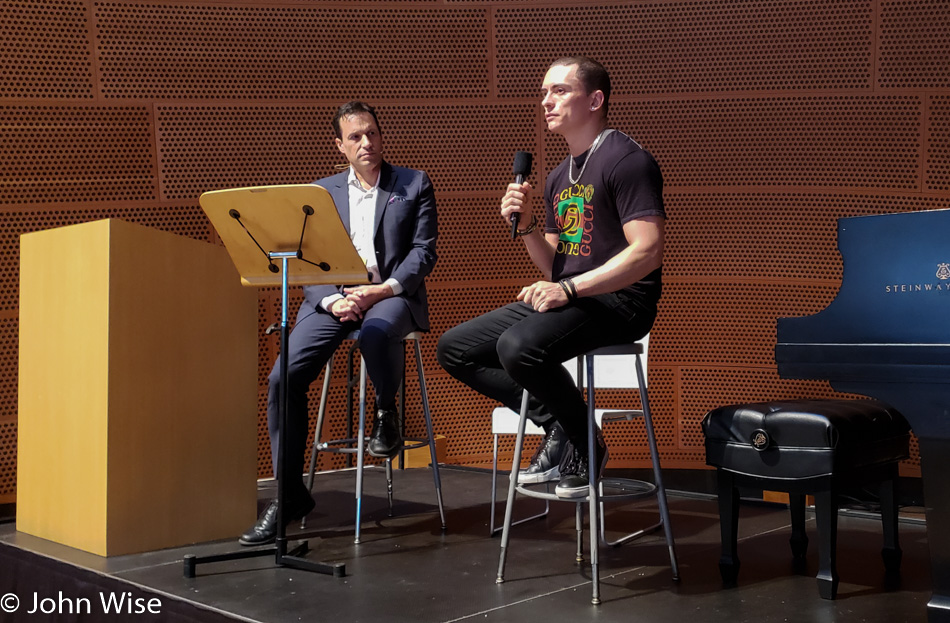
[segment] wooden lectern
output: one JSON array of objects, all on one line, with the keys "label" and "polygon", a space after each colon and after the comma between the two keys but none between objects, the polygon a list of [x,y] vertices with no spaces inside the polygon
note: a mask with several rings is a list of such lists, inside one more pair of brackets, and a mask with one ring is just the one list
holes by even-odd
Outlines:
[{"label": "wooden lectern", "polygon": [[17,530],[106,557],[233,537],[253,521],[256,505],[257,389],[257,293],[241,287],[224,248],[118,220],[105,220],[27,234],[21,236]]}]

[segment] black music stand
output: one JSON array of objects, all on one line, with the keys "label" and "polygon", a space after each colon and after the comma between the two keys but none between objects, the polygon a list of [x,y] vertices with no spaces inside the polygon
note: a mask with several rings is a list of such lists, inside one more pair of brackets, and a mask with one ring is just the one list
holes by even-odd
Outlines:
[{"label": "black music stand", "polygon": [[[200,203],[227,249],[244,285],[256,287],[281,285],[280,353],[284,352],[289,334],[288,309],[288,285],[359,284],[369,283],[365,265],[356,251],[327,191],[316,185],[286,185],[224,190],[205,193],[200,197]],[[284,512],[284,475],[286,468],[285,445],[282,439],[286,429],[288,396],[287,357],[280,356],[280,373],[281,385],[278,443],[277,539],[274,547],[207,556],[185,555],[184,561],[184,577],[195,578],[197,564],[218,562],[275,555],[275,564],[340,577],[345,576],[345,564],[310,561],[302,557],[310,548],[307,540],[288,552]],[[311,217],[317,222],[308,228]]]}]

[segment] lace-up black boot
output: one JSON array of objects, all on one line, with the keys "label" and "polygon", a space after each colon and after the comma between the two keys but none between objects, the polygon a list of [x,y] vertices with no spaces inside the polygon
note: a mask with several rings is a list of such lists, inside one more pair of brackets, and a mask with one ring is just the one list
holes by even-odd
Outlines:
[{"label": "lace-up black boot", "polygon": [[[566,457],[560,468],[561,478],[555,489],[556,496],[565,499],[585,498],[589,492],[589,471],[588,450],[586,441],[581,449],[572,444],[572,452]],[[595,440],[596,463],[598,467],[597,480],[601,477],[608,459],[608,451],[602,433],[598,429]]]},{"label": "lace-up black boot", "polygon": [[557,480],[560,476],[559,468],[565,449],[569,444],[566,434],[559,424],[554,423],[546,434],[532,458],[528,467],[519,471],[518,480],[520,484],[538,484]]}]

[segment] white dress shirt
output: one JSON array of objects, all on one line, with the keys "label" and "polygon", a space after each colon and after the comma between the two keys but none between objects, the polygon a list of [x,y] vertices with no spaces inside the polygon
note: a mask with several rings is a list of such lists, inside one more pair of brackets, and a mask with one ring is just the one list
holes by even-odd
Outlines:
[{"label": "white dress shirt", "polygon": [[[371,276],[372,283],[382,283],[376,258],[374,239],[374,224],[378,190],[379,176],[373,183],[370,189],[364,189],[351,166],[347,179],[349,207],[349,228],[351,240],[358,253],[366,265],[367,271]],[[329,306],[335,301],[344,297],[340,294],[336,293],[323,298],[320,304],[323,309],[329,311]],[[403,291],[401,284],[393,278],[388,278],[384,283],[390,286],[395,296]]]}]

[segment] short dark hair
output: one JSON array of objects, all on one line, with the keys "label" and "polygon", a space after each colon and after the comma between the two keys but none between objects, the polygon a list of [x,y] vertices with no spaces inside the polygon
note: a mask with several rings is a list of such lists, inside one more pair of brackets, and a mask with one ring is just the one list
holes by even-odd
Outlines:
[{"label": "short dark hair", "polygon": [[558,66],[577,66],[576,74],[587,94],[599,89],[604,95],[604,101],[602,107],[605,117],[608,111],[611,86],[608,70],[600,63],[585,56],[571,56],[558,59],[550,65],[548,69]]},{"label": "short dark hair", "polygon": [[381,128],[375,108],[361,101],[353,100],[340,106],[335,115],[332,121],[333,130],[336,137],[342,139],[342,134],[340,122],[342,118],[357,114],[366,113],[372,116],[376,124],[377,130],[382,134]]}]

